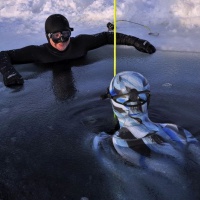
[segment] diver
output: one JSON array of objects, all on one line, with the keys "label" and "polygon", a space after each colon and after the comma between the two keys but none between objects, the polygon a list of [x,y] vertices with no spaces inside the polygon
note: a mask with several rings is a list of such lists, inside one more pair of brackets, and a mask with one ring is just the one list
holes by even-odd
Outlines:
[{"label": "diver", "polygon": [[101,96],[104,99],[109,98],[111,101],[113,111],[118,120],[119,124],[119,128],[111,137],[111,139],[115,149],[122,157],[131,162],[136,162],[136,159],[141,156],[149,158],[153,152],[160,155],[166,155],[174,157],[178,156],[183,149],[190,144],[199,142],[192,136],[190,132],[174,124],[165,124],[155,123],[150,120],[148,116],[148,108],[150,101],[150,87],[149,83],[145,77],[139,73],[132,71],[126,71],[118,73],[111,81],[108,89],[106,94]]},{"label": "diver", "polygon": [[[46,20],[45,25],[45,32],[48,43],[39,46],[33,45],[27,46],[23,48],[5,51],[0,51],[0,71],[3,76],[4,85],[7,86],[18,85],[22,85],[24,82],[23,78],[13,66],[13,65],[17,64],[36,63],[46,64],[44,63],[54,63],[63,61],[67,61],[75,59],[80,58],[86,55],[88,51],[98,48],[107,44],[114,44],[114,36],[113,32],[103,32],[91,35],[86,34],[82,34],[75,37],[71,37],[71,32],[74,30],[70,26],[68,21],[63,15],[59,14],[54,14],[49,16]],[[117,44],[133,46],[139,51],[146,53],[152,54],[156,51],[155,47],[147,41],[133,36],[127,35],[121,33],[117,33]]]}]

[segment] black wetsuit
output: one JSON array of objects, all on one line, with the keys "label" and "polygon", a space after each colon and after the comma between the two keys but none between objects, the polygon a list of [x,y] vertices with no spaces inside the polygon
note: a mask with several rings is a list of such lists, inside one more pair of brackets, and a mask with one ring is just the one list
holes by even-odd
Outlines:
[{"label": "black wetsuit", "polygon": [[[79,35],[76,37],[71,37],[69,45],[66,50],[60,51],[52,47],[50,43],[47,43],[39,46],[33,45],[18,49],[0,52],[0,71],[4,77],[4,84],[8,86],[14,84],[24,84],[19,81],[19,82],[8,81],[10,77],[20,76],[18,72],[14,69],[12,65],[14,64],[37,63],[48,63],[57,62],[65,60],[77,59],[87,54],[88,51],[98,48],[107,44],[114,44],[114,36],[113,32],[103,32],[98,34],[88,35]],[[117,33],[116,41],[119,46],[119,44],[133,46],[138,50],[150,54],[156,52],[155,47],[148,42],[149,41],[142,40],[133,36],[125,35],[126,34]]]}]

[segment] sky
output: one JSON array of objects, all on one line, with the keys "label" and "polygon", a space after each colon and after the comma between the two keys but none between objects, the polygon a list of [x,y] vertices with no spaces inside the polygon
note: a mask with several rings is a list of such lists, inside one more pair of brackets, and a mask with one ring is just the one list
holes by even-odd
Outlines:
[{"label": "sky", "polygon": [[[47,17],[52,14],[59,13],[67,17],[70,23],[70,26],[74,28],[73,36],[80,34],[92,34],[108,30],[106,26],[108,22],[113,22],[113,12],[114,8],[113,4],[114,0],[30,0],[0,0],[0,41],[1,39],[0,51],[5,50],[19,48],[29,45],[39,45],[47,42],[44,32],[44,24]],[[150,41],[158,50],[167,51],[177,51],[200,52],[199,38],[200,34],[200,0],[117,0],[117,31],[123,33],[141,38]]]}]

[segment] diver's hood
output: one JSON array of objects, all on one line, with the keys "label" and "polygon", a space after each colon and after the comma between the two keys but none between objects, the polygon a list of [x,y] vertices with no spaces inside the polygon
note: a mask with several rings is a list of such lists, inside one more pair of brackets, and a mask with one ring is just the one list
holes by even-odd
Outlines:
[{"label": "diver's hood", "polygon": [[144,76],[139,73],[131,71],[126,71],[117,74],[111,81],[109,88],[109,92],[111,100],[113,111],[117,117],[119,121],[120,127],[125,127],[134,134],[136,138],[140,138],[145,136],[150,133],[152,133],[158,130],[157,126],[153,123],[151,121],[148,116],[148,106],[150,99],[150,86],[147,80]]}]

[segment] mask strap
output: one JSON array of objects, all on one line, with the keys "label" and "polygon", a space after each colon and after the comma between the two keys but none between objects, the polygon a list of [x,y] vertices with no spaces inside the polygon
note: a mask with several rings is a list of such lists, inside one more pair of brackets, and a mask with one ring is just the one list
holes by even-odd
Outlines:
[{"label": "mask strap", "polygon": [[[149,105],[150,99],[150,92],[149,90],[139,91],[139,92],[135,89],[130,89],[135,91],[132,92],[135,93],[134,96],[136,95],[137,92],[137,95],[142,93],[146,93],[147,95],[147,100],[145,100],[141,103],[140,101],[138,105],[129,105],[128,107],[137,107],[139,105],[142,105],[146,103],[147,101],[147,105]],[[124,105],[124,103],[117,102],[115,99],[123,95],[131,94],[130,93],[130,92],[126,94],[112,96],[109,91],[109,88],[107,88],[107,90],[106,94],[100,95],[101,99],[104,100],[110,98],[108,99],[113,99],[116,103],[120,103],[118,104]],[[125,106],[127,106],[126,104]]]},{"label": "mask strap", "polygon": [[101,99],[104,100],[109,98],[110,100],[112,97],[109,92],[109,88],[107,88],[107,90],[106,94],[100,95]]}]

